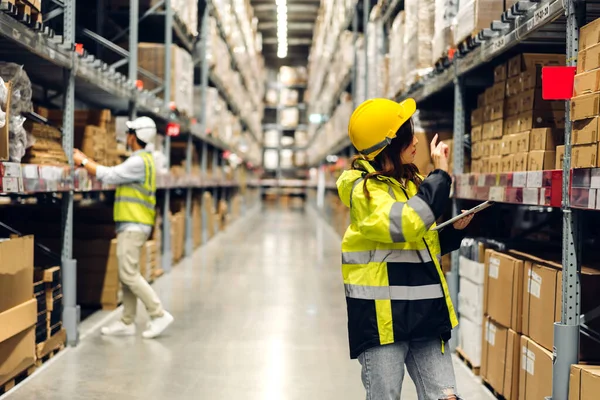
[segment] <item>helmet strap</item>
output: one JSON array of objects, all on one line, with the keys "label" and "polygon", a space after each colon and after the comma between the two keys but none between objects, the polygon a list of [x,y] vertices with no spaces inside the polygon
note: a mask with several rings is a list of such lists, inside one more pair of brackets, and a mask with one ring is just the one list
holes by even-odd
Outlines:
[{"label": "helmet strap", "polygon": [[382,141],[369,148],[359,151],[362,155],[367,156],[372,153],[379,150],[384,148],[390,144],[392,140],[392,138],[387,137]]}]

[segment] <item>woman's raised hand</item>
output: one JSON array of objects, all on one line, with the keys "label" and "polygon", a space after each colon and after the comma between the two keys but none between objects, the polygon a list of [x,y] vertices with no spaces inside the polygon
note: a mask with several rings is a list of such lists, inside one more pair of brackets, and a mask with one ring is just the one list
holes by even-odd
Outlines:
[{"label": "woman's raised hand", "polygon": [[449,167],[448,163],[449,149],[447,145],[442,142],[437,143],[438,138],[438,134],[436,134],[430,144],[431,154],[432,161],[435,169],[440,169],[448,172]]}]

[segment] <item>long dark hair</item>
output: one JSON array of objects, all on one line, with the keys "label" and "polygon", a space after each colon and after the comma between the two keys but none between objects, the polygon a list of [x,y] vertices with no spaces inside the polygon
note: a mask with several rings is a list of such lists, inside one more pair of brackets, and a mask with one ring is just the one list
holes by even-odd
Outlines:
[{"label": "long dark hair", "polygon": [[[371,161],[367,161],[374,167],[375,171],[364,176],[363,190],[366,198],[370,200],[370,194],[366,184],[369,179],[375,179],[379,176],[383,176],[393,178],[401,182],[405,180],[413,182],[417,187],[421,184],[422,179],[419,175],[418,167],[414,164],[403,164],[401,158],[401,153],[410,146],[413,141],[414,135],[414,126],[411,118],[397,130],[396,136],[386,148]],[[367,160],[363,155],[357,155],[352,159],[351,168],[357,170],[362,170],[359,160]]]}]

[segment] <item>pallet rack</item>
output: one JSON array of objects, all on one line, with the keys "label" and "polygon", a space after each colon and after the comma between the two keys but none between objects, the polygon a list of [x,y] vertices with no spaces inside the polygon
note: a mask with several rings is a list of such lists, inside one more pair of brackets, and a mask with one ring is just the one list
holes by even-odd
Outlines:
[{"label": "pallet rack", "polygon": [[[585,199],[596,197],[599,186],[591,186],[576,191],[573,183],[580,174],[589,180],[600,175],[600,169],[584,170],[571,170],[571,141],[570,102],[566,102],[565,153],[562,171],[551,171],[504,174],[463,174],[464,146],[466,135],[466,118],[468,110],[466,91],[477,82],[482,70],[489,69],[495,60],[506,55],[517,45],[543,46],[566,49],[567,65],[574,66],[577,60],[579,27],[597,16],[597,2],[579,0],[534,0],[528,1],[519,1],[477,36],[469,48],[463,48],[455,54],[453,59],[448,60],[403,93],[394,97],[398,101],[411,96],[421,106],[432,106],[431,99],[436,96],[445,96],[446,101],[453,101],[454,124],[453,129],[453,139],[455,144],[453,152],[453,170],[457,183],[457,193],[453,200],[453,215],[458,213],[458,199],[496,200],[504,203],[541,205],[562,209],[562,263],[563,271],[561,320],[554,325],[555,336],[552,391],[553,395],[547,400],[567,400],[568,394],[570,365],[578,362],[579,335],[586,327],[587,322],[598,317],[598,309],[581,316],[580,309],[580,284],[581,240],[579,236],[582,220],[581,209],[597,209],[596,203],[574,202],[577,193],[582,194]],[[324,179],[325,155],[347,153],[351,146],[349,140],[345,137],[327,149],[309,148],[309,152],[316,155],[311,162],[319,171],[315,201],[319,209],[323,209],[325,192],[336,187]],[[526,196],[527,186],[525,182],[543,179],[558,180],[558,185],[553,185],[553,193],[546,195],[547,200]],[[447,276],[453,302],[458,300],[458,255],[452,255],[452,270]],[[397,2],[393,2],[382,14],[384,24],[389,22]],[[368,88],[366,75],[363,83],[354,80],[354,85],[363,84]],[[509,196],[509,192],[516,189],[520,196]]]},{"label": "pallet rack", "polygon": [[[63,110],[62,144],[68,159],[70,171],[65,173],[61,168],[55,169],[53,174],[38,175],[34,166],[16,164],[3,162],[3,169],[15,169],[23,177],[14,193],[0,193],[17,198],[28,196],[51,196],[62,201],[62,258],[64,301],[63,321],[69,345],[76,345],[79,339],[78,330],[80,311],[76,296],[77,261],[72,258],[74,194],[82,193],[93,198],[97,192],[115,190],[88,177],[84,170],[74,169],[73,161],[74,131],[74,113],[77,101],[97,107],[105,107],[134,119],[138,113],[151,116],[156,121],[160,132],[169,126],[175,127],[174,135],[186,139],[186,177],[178,178],[169,175],[159,176],[157,180],[159,189],[164,197],[164,213],[168,212],[172,191],[185,192],[185,256],[191,255],[193,250],[192,225],[192,192],[200,188],[223,194],[227,190],[237,190],[241,183],[237,180],[209,179],[207,175],[209,146],[224,152],[235,153],[242,157],[249,168],[260,161],[254,156],[206,133],[206,108],[202,106],[202,115],[186,117],[175,115],[170,106],[171,80],[165,78],[160,89],[152,92],[139,89],[136,84],[139,75],[152,76],[138,66],[138,28],[142,21],[149,22],[164,28],[164,44],[167,49],[175,42],[193,55],[195,73],[200,76],[202,91],[202,104],[206,104],[206,89],[210,79],[233,112],[241,116],[239,106],[224,89],[218,76],[209,68],[206,55],[209,38],[209,15],[215,11],[213,2],[200,2],[201,30],[199,37],[189,32],[171,6],[171,0],[163,0],[140,16],[139,0],[130,0],[127,13],[128,21],[120,36],[128,36],[129,50],[125,50],[96,32],[85,29],[76,30],[76,0],[53,0],[44,18],[44,25],[32,28],[0,11],[0,56],[7,61],[36,66],[29,71],[32,80],[45,88],[44,98],[50,102],[62,96]],[[97,48],[110,49],[122,58],[111,66],[88,53],[75,41],[78,33],[96,42]],[[163,229],[163,253],[162,268],[167,272],[171,266],[171,251],[169,219],[165,217]],[[201,174],[199,178],[190,175],[195,141],[201,143]],[[232,68],[242,74],[244,85],[249,85],[234,56],[234,52],[224,33],[217,17],[220,34],[232,56]],[[56,35],[45,23],[55,23],[58,16],[62,18],[62,36]],[[171,77],[171,51],[165,51],[165,77]],[[170,167],[171,134],[165,140],[166,168]],[[225,164],[226,160],[214,151],[212,161],[214,170]],[[243,120],[255,142],[261,134],[254,126]],[[103,23],[103,0],[98,0],[98,22]],[[203,206],[203,238],[207,239],[206,216]],[[128,64],[127,75],[116,70]],[[162,91],[163,100],[156,96],[157,91]],[[45,172],[52,172],[52,167],[44,167]],[[240,178],[246,183],[252,185],[244,176]]]}]

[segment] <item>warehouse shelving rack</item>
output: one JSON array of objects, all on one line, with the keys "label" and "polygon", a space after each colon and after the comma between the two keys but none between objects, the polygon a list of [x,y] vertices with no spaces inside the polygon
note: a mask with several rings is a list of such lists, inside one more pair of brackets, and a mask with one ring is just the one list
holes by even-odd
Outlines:
[{"label": "warehouse shelving rack", "polygon": [[[465,151],[467,105],[466,92],[468,87],[479,80],[482,69],[490,68],[497,59],[504,56],[517,45],[543,46],[551,48],[561,43],[566,45],[567,65],[574,66],[577,60],[579,28],[591,19],[598,17],[598,4],[592,1],[576,0],[541,0],[537,1],[519,1],[477,36],[472,47],[457,53],[444,68],[437,68],[403,93],[394,98],[398,101],[412,96],[420,106],[439,94],[453,94],[454,106],[454,143],[463,144],[454,146],[453,173],[458,181],[469,189],[485,188],[483,197],[474,196],[475,191],[469,190],[453,199],[453,215],[458,213],[457,197],[464,199],[491,199],[506,203],[529,204],[521,199],[509,200],[501,190],[493,192],[508,179],[507,174],[485,174],[473,175],[465,174],[463,170]],[[595,310],[584,315],[580,312],[581,296],[580,289],[581,237],[582,209],[591,208],[580,204],[572,205],[572,177],[585,170],[571,170],[571,139],[570,102],[566,102],[565,149],[563,168],[557,176],[562,179],[560,200],[550,205],[562,209],[562,264],[563,268],[561,321],[554,324],[554,337],[552,397],[546,400],[566,400],[568,396],[570,365],[578,362],[579,334],[590,334],[587,322],[600,316],[600,310]],[[323,208],[325,190],[335,190],[335,185],[322,179],[325,155],[345,153],[352,146],[345,137],[338,143],[320,153],[315,164],[319,169],[319,176],[317,180],[316,201],[318,208]],[[453,300],[457,302],[458,286],[458,256],[454,255],[452,261],[452,271],[447,277]],[[514,173],[513,179],[527,180],[530,173]],[[534,173],[536,178],[545,179],[549,170],[542,173]],[[390,13],[383,12],[383,18],[391,19]],[[539,200],[535,198],[530,204],[540,205]]]},{"label": "warehouse shelving rack", "polygon": [[[160,132],[170,123],[178,124],[182,139],[187,139],[186,158],[186,173],[190,173],[195,141],[201,141],[201,177],[193,180],[190,176],[177,180],[169,175],[157,177],[158,187],[163,192],[165,215],[169,208],[171,190],[185,191],[185,212],[186,216],[185,253],[188,257],[193,250],[191,207],[193,190],[198,188],[214,190],[216,202],[218,192],[237,188],[240,182],[208,179],[207,174],[209,147],[238,154],[244,158],[244,152],[206,133],[206,109],[202,106],[202,114],[195,119],[175,115],[170,106],[170,79],[165,79],[162,86],[163,100],[150,91],[137,89],[136,83],[139,74],[150,74],[137,67],[138,27],[142,20],[152,21],[164,27],[164,45],[168,48],[175,42],[192,53],[196,70],[200,73],[204,105],[210,73],[206,57],[209,15],[212,11],[212,3],[200,2],[201,30],[199,37],[191,36],[171,7],[171,0],[164,0],[139,17],[139,0],[131,0],[128,13],[129,24],[121,34],[128,35],[129,51],[124,50],[99,34],[88,29],[77,31],[76,20],[76,0],[53,0],[51,9],[44,15],[47,22],[62,16],[62,36],[57,35],[46,26],[33,29],[0,11],[0,59],[37,67],[26,69],[33,82],[44,86],[44,99],[52,103],[61,97],[63,109],[62,143],[72,171],[66,174],[57,171],[51,178],[34,175],[28,179],[28,168],[23,167],[23,182],[30,182],[11,196],[18,197],[31,195],[44,196],[49,194],[62,200],[62,270],[64,298],[63,324],[67,332],[68,345],[76,345],[79,339],[78,332],[80,313],[76,298],[77,264],[73,257],[73,223],[74,195],[79,192],[92,196],[95,192],[115,190],[88,177],[84,170],[73,170],[74,114],[77,101],[95,107],[108,108],[117,113],[126,113],[133,119],[140,113],[151,116],[156,120]],[[98,47],[107,48],[121,56],[121,60],[110,65],[88,53],[75,43],[77,32],[98,43]],[[169,220],[164,218],[162,268],[167,272],[171,265],[171,252]],[[171,76],[171,52],[165,51],[165,77]],[[167,134],[164,149],[169,169],[171,136]],[[215,170],[226,161],[214,151],[212,163]],[[239,114],[239,110],[222,89],[221,93],[234,113]],[[203,215],[203,238],[207,238],[206,215]],[[22,168],[19,164],[4,163],[6,168]],[[257,165],[257,160],[246,157],[245,163]],[[128,64],[127,75],[116,70]],[[260,133],[251,132],[255,140]],[[231,55],[234,52],[226,41]],[[213,83],[219,79],[213,76]]]}]

